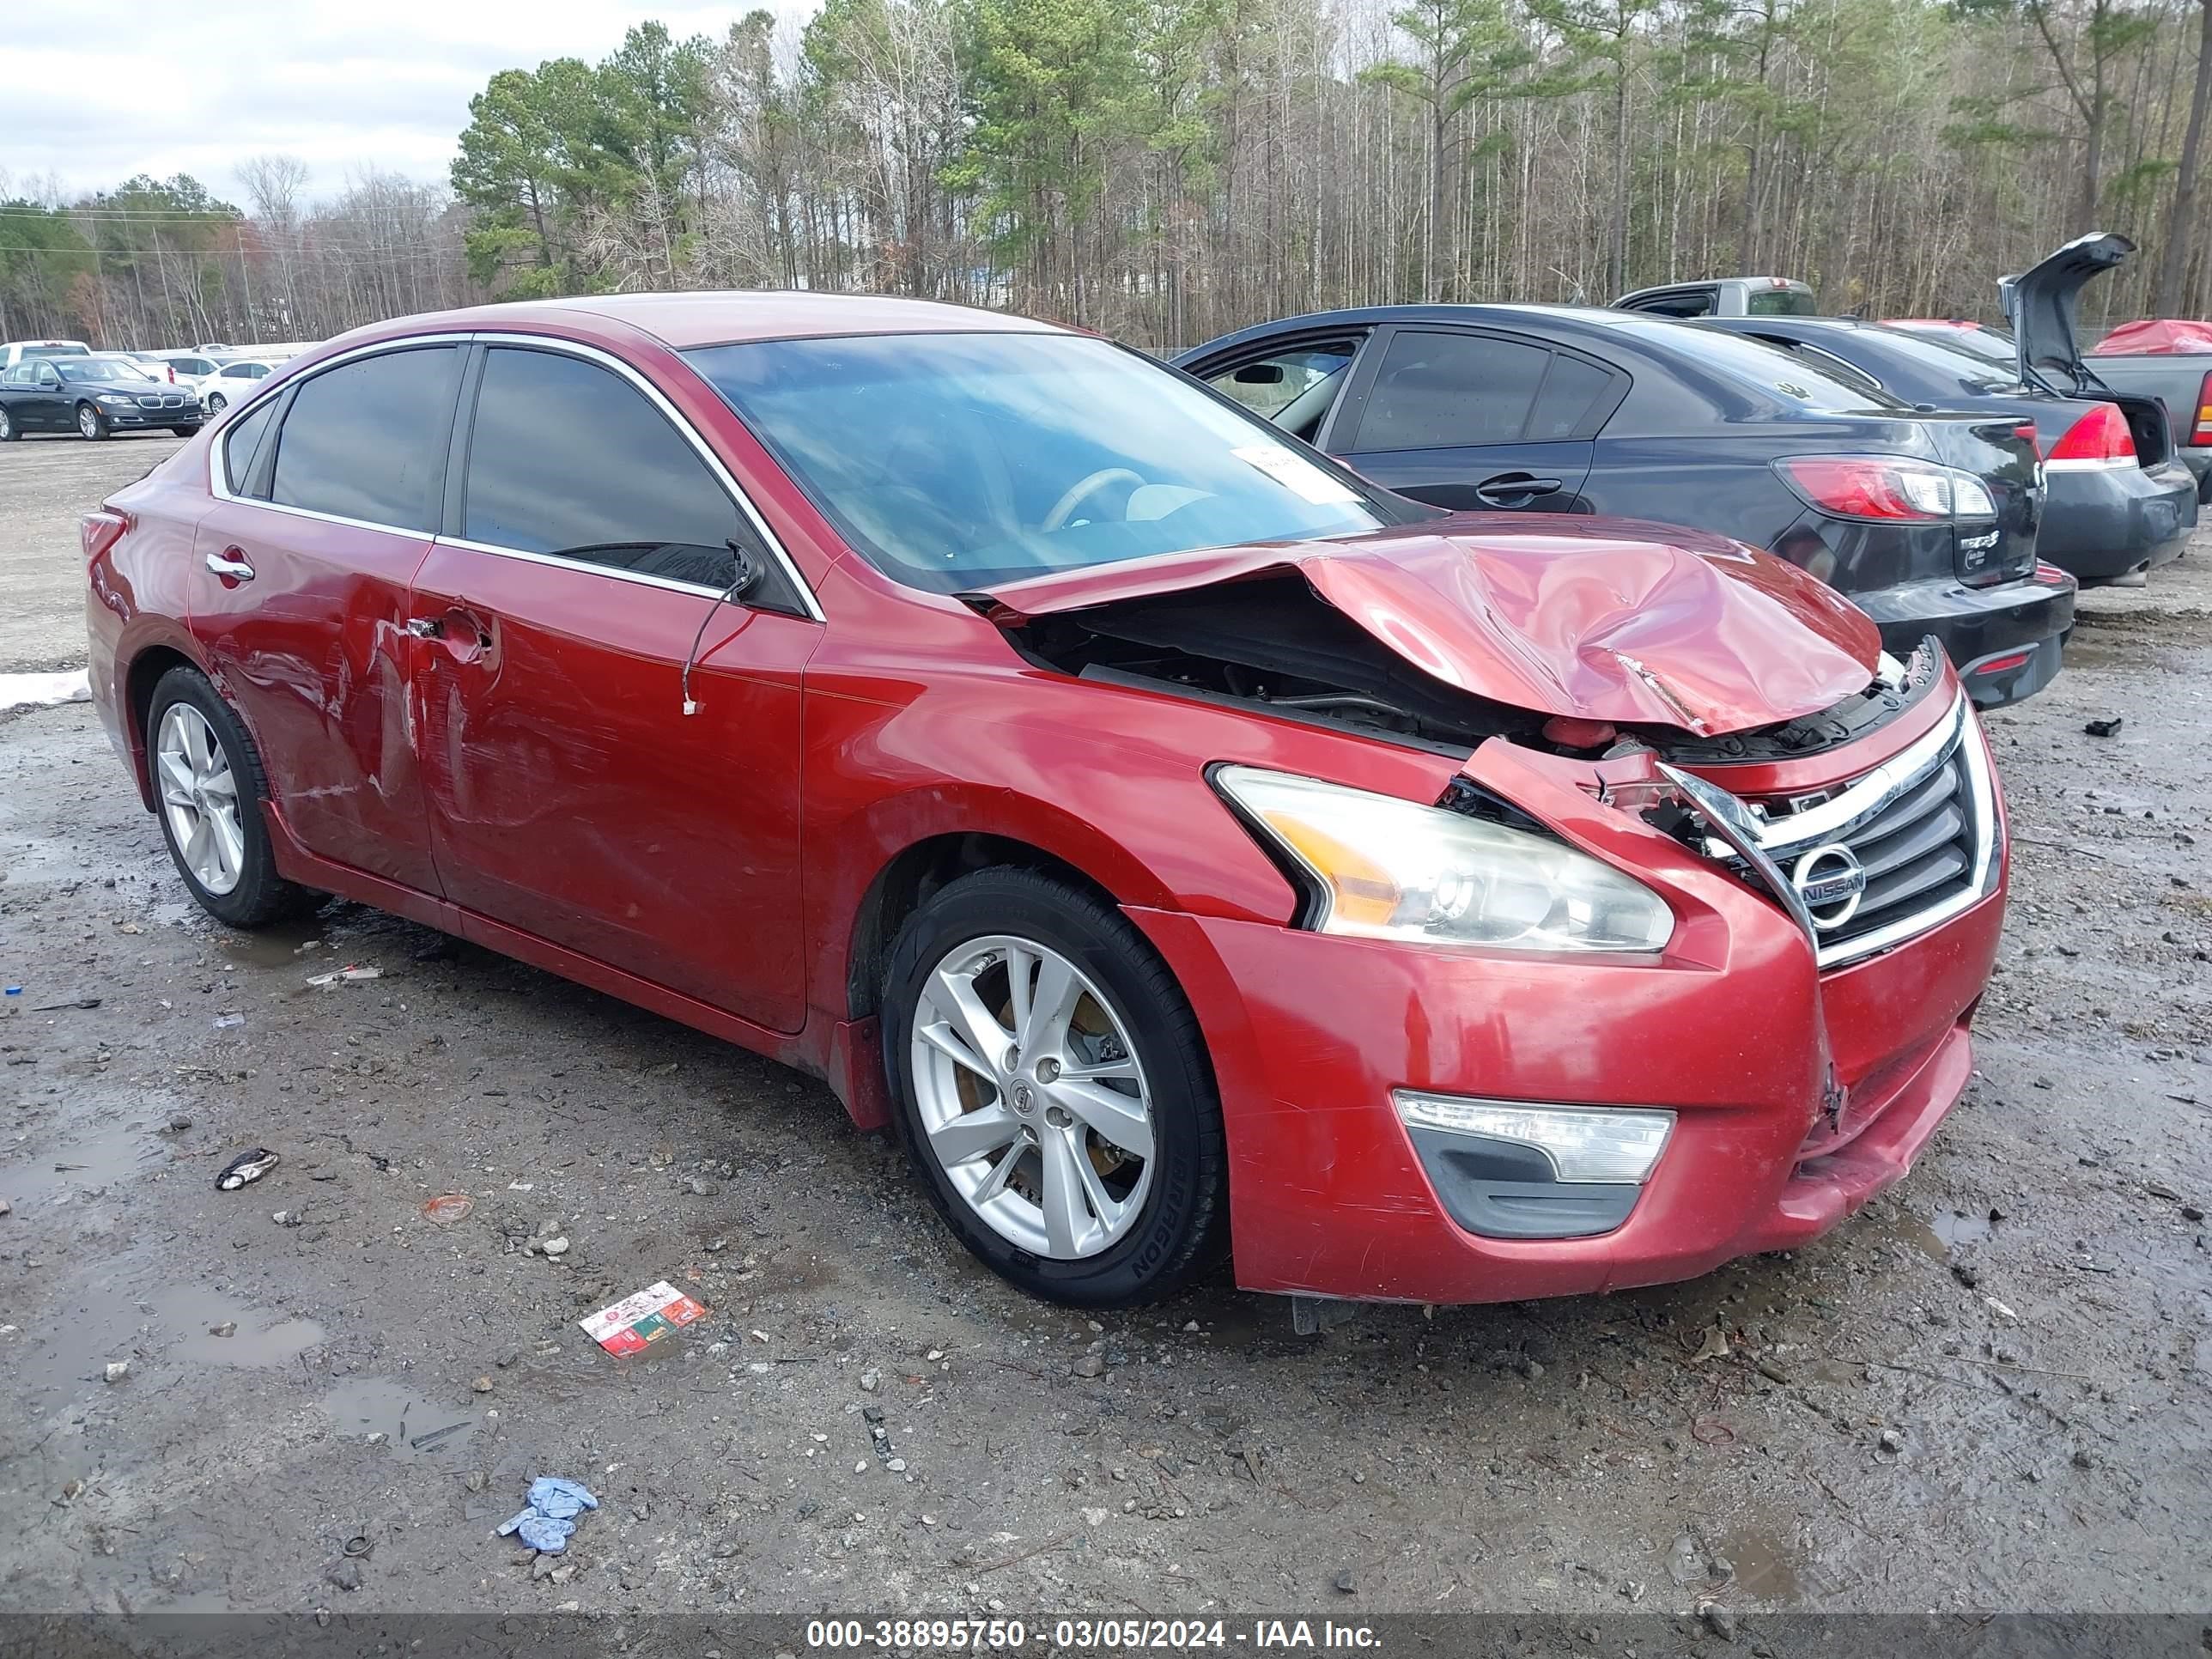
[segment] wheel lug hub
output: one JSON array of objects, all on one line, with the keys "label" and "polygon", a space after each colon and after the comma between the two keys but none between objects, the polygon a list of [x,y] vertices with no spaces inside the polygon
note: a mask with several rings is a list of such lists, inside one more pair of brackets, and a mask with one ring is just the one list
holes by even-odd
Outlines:
[{"label": "wheel lug hub", "polygon": [[1041,1083],[1051,1083],[1060,1077],[1061,1070],[1060,1064],[1055,1060],[1048,1058],[1039,1061],[1036,1069],[1036,1077]]},{"label": "wheel lug hub", "polygon": [[1063,1128],[1069,1127],[1073,1121],[1069,1114],[1060,1108],[1054,1106],[1048,1108],[1045,1115],[1047,1122],[1055,1127]]}]

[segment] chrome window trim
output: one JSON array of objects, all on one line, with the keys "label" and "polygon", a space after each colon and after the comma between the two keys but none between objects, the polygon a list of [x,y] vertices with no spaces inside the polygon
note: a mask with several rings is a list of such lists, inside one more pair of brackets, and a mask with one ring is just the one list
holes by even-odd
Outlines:
[{"label": "chrome window trim", "polygon": [[630,582],[712,599],[726,590],[641,572],[626,571],[618,567],[440,535],[432,538],[440,546],[485,554],[583,574],[618,578]]},{"label": "chrome window trim", "polygon": [[722,590],[593,563],[441,535],[439,532],[363,520],[235,494],[228,488],[222,463],[231,426],[266,396],[282,396],[283,387],[298,385],[334,368],[367,356],[422,346],[465,347],[473,344],[532,349],[569,356],[609,369],[643,394],[696,453],[770,553],[802,605],[806,619],[820,623],[827,621],[812,589],[749,496],[697,429],[649,380],[626,362],[599,348],[558,337],[514,333],[470,331],[404,336],[359,346],[318,363],[301,375],[283,377],[279,386],[274,374],[255,381],[256,395],[228,406],[209,446],[208,483],[215,498],[352,527],[428,538],[441,544],[710,598]]},{"label": "chrome window trim", "polygon": [[[2000,849],[1993,780],[1988,754],[1974,726],[1971,703],[1961,688],[1950,711],[1919,739],[1822,804],[1776,822],[1759,818],[1719,787],[1662,766],[1662,769],[1686,791],[1728,850],[1751,866],[1814,945],[1817,965],[1823,971],[1856,962],[1917,937],[1970,908],[1993,892]],[[1832,840],[1844,840],[1955,757],[1960,759],[1975,826],[1973,861],[1966,887],[1942,901],[1858,936],[1821,947],[1797,896],[1780,874],[1779,865],[1793,854]]]}]

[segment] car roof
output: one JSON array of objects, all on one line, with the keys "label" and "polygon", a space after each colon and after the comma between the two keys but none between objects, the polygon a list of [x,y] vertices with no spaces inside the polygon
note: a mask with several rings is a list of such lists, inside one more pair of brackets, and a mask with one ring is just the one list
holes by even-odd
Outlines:
[{"label": "car roof", "polygon": [[1176,361],[1182,362],[1227,348],[1288,335],[1402,324],[1434,323],[1511,328],[1544,323],[1555,337],[1566,338],[1577,332],[1629,336],[1665,349],[1689,349],[1692,340],[1682,333],[1684,320],[1662,315],[1601,307],[1525,303],[1455,304],[1437,303],[1367,307],[1308,314],[1257,325],[1194,349]]},{"label": "car roof", "polygon": [[599,337],[611,323],[647,335],[673,351],[750,341],[861,335],[941,332],[1068,332],[1054,324],[945,302],[887,296],[780,290],[715,290],[591,295],[544,301],[501,303],[394,319],[343,337],[351,344],[404,334],[511,329]]}]

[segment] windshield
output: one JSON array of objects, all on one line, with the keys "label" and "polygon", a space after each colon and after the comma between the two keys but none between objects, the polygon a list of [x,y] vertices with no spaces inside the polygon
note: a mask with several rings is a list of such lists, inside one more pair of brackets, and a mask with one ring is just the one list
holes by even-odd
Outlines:
[{"label": "windshield", "polygon": [[88,358],[82,360],[56,360],[56,366],[64,378],[70,381],[111,381],[139,382],[154,378],[134,365],[117,360]]},{"label": "windshield", "polygon": [[1344,476],[1312,460],[1267,424],[1236,411],[1167,371],[1097,338],[1064,335],[993,332],[830,338],[737,343],[685,354],[854,544],[888,574],[911,585],[948,593],[1031,575],[1212,546],[1335,535],[1376,528],[1387,520]]},{"label": "windshield", "polygon": [[1966,331],[1951,331],[1960,338],[1879,325],[1869,331],[1879,335],[1886,349],[1910,358],[1924,368],[1954,378],[1977,390],[1995,391],[2017,387],[2020,381],[2009,351],[1999,361],[1971,348],[1966,342]]},{"label": "windshield", "polygon": [[1808,408],[1840,412],[1909,407],[1867,381],[1847,381],[1825,371],[1814,362],[1779,346],[1735,332],[1710,322],[1694,321],[1669,325],[1695,331],[1698,338],[1695,349],[1700,362],[1757,383],[1763,391],[1777,391]]}]

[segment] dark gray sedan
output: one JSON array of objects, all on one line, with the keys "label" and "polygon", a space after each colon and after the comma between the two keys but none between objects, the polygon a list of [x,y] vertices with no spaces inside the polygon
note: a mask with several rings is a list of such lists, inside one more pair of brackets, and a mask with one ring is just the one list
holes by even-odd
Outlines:
[{"label": "dark gray sedan", "polygon": [[2087,584],[2135,579],[2180,555],[2197,520],[2197,483],[2174,454],[2169,424],[2154,406],[2139,408],[2100,398],[2062,398],[2021,383],[2017,369],[1925,334],[1850,319],[1766,316],[1715,319],[1695,325],[1751,336],[1786,350],[1835,377],[1861,376],[1869,386],[1924,408],[1997,410],[2034,424],[2047,481],[2046,503],[2037,543],[2039,555]]},{"label": "dark gray sedan", "polygon": [[25,358],[0,374],[0,441],[9,441],[27,432],[70,432],[95,441],[123,429],[167,429],[182,437],[197,433],[205,416],[202,404],[191,391],[153,380],[143,367],[119,354],[94,354],[66,356]]}]

